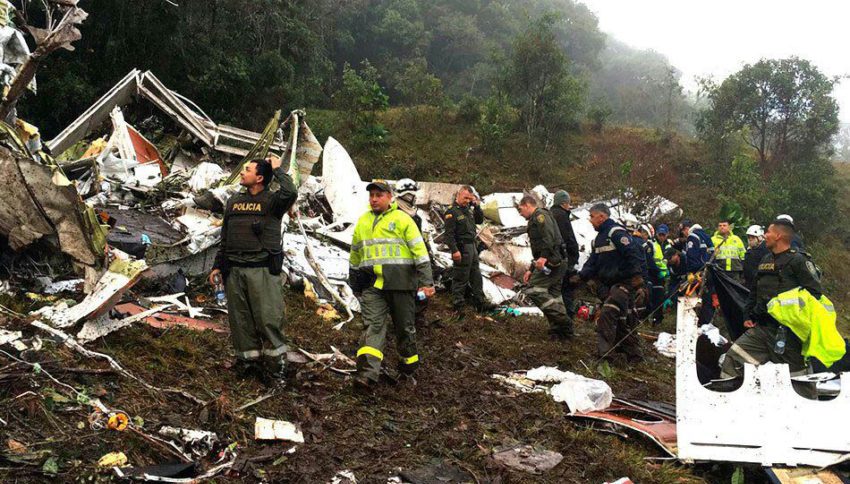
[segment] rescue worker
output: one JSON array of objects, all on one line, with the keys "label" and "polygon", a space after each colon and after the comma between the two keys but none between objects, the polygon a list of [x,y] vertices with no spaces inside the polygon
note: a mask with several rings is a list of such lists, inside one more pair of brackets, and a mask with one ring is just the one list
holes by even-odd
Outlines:
[{"label": "rescue worker", "polygon": [[376,180],[368,184],[370,210],[360,217],[355,227],[351,248],[349,280],[351,288],[360,301],[364,330],[356,357],[357,371],[352,382],[356,388],[367,389],[379,381],[389,319],[392,323],[400,358],[399,371],[409,377],[420,364],[416,345],[415,312],[415,298],[431,297],[434,293],[430,260],[421,234],[412,218],[394,203],[390,184],[383,180]]},{"label": "rescue worker", "polygon": [[[705,232],[699,224],[693,224],[690,220],[686,220],[681,223],[682,233],[686,236],[684,264],[687,274],[688,283],[693,283],[699,278],[706,263],[711,259],[714,249],[712,240]],[[714,302],[711,296],[713,292],[710,280],[703,280],[704,287],[701,289],[702,301],[698,323],[700,326],[709,323],[713,319],[715,312]]]},{"label": "rescue worker", "polygon": [[[297,199],[297,189],[277,156],[271,156],[266,159],[254,159],[244,164],[240,177],[240,185],[246,189],[231,196],[226,205],[221,233],[221,245],[209,277],[210,284],[216,286],[220,279],[224,281],[232,342],[237,356],[236,369],[241,375],[254,374],[268,384],[282,381],[286,364],[287,339],[284,334],[285,310],[282,277],[281,219]],[[273,178],[281,184],[277,192],[268,189]]]},{"label": "rescue worker", "polygon": [[712,237],[712,242],[715,249],[715,265],[718,269],[723,271],[740,281],[742,276],[743,266],[743,261],[746,251],[743,241],[738,236],[733,233],[731,224],[728,219],[719,220],[717,230]]},{"label": "rescue worker", "polygon": [[574,336],[573,320],[568,317],[561,293],[561,287],[567,264],[562,251],[563,242],[557,224],[549,211],[539,206],[536,198],[530,195],[524,195],[517,208],[520,214],[528,221],[527,232],[529,237],[533,259],[530,269],[524,273],[523,282],[529,285],[526,294],[545,315],[550,325],[549,334],[552,340],[567,340]]},{"label": "rescue worker", "polygon": [[643,358],[638,334],[632,331],[637,325],[638,319],[634,309],[641,299],[646,302],[646,293],[641,266],[641,253],[634,249],[634,241],[625,228],[610,218],[610,209],[604,203],[597,203],[590,208],[590,222],[599,233],[592,244],[592,253],[578,275],[572,277],[570,283],[577,284],[594,278],[604,286],[600,295],[604,302],[597,321],[597,351],[599,356],[614,361],[614,355],[610,354],[616,343],[621,342],[617,350],[625,354],[629,363],[641,362]]},{"label": "rescue worker", "polygon": [[[416,192],[420,189],[415,181],[409,178],[404,178],[397,181],[394,188],[395,194],[395,198],[398,208],[406,213],[412,218],[423,237],[430,260],[431,256],[429,242],[426,235],[422,229],[423,219],[419,210],[416,206]],[[428,298],[421,299],[417,297],[416,302],[415,320],[416,326],[420,328],[427,324],[426,316],[428,304]],[[432,273],[434,269],[432,260],[431,262]]]},{"label": "rescue worker", "polygon": [[453,262],[451,296],[451,300],[454,311],[459,317],[465,305],[467,288],[471,290],[472,305],[479,312],[485,311],[487,307],[483,289],[483,282],[479,264],[479,254],[476,243],[477,231],[477,224],[483,223],[485,217],[472,187],[465,185],[458,190],[454,202],[445,215],[444,240],[449,249]]},{"label": "rescue worker", "polygon": [[564,305],[570,318],[575,314],[576,310],[573,300],[573,293],[572,286],[568,282],[570,277],[576,273],[575,267],[579,259],[579,248],[571,222],[571,198],[568,192],[564,190],[559,190],[554,195],[553,203],[551,213],[556,222],[563,242],[566,255],[566,269],[562,283],[562,297]]},{"label": "rescue worker", "polygon": [[665,224],[660,224],[656,230],[655,236],[652,242],[653,252],[653,257],[655,264],[659,271],[657,280],[652,281],[652,288],[650,296],[650,311],[655,311],[653,318],[653,324],[658,325],[663,321],[664,311],[657,308],[664,303],[667,291],[667,283],[670,277],[670,272],[666,255],[667,251],[673,247],[668,239],[669,231],[669,227]]},{"label": "rescue worker", "polygon": [[[758,365],[768,362],[788,364],[792,376],[807,374],[807,364],[802,355],[802,344],[798,337],[768,313],[768,302],[781,293],[799,287],[805,289],[817,300],[822,296],[822,289],[816,267],[807,256],[791,247],[794,231],[794,225],[784,219],[777,219],[769,226],[765,236],[765,244],[769,252],[760,262],[754,288],[750,293],[744,314],[745,319],[744,326],[749,329],[729,348],[721,367],[723,376],[727,378],[743,376],[743,363]],[[791,381],[798,394],[813,398],[817,398],[813,385]]]},{"label": "rescue worker", "polygon": [[761,226],[757,225],[752,225],[747,229],[748,247],[744,258],[743,269],[743,279],[745,287],[752,292],[755,282],[759,263],[769,252],[764,242],[764,232]]},{"label": "rescue worker", "polygon": [[[799,251],[805,251],[805,246],[803,241],[799,234],[795,230],[791,243],[791,247]],[[785,220],[794,225],[794,220],[790,215],[786,214],[782,214],[777,216],[777,220]]]}]

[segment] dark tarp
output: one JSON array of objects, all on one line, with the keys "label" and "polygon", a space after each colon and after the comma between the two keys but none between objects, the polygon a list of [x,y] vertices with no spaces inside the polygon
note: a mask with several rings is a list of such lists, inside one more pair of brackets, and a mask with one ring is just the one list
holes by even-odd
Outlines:
[{"label": "dark tarp", "polygon": [[744,319],[744,311],[750,291],[739,282],[723,271],[719,270],[713,265],[707,266],[707,275],[712,281],[712,285],[719,301],[721,311],[725,320],[728,331],[733,341],[738,339],[746,330],[743,325]]}]

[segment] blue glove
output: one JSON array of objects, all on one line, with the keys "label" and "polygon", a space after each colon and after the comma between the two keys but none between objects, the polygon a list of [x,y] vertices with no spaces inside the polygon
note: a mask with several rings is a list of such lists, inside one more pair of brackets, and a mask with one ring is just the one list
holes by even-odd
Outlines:
[{"label": "blue glove", "polygon": [[673,303],[671,299],[668,299],[664,301],[663,306],[663,310],[666,310],[672,307]]}]

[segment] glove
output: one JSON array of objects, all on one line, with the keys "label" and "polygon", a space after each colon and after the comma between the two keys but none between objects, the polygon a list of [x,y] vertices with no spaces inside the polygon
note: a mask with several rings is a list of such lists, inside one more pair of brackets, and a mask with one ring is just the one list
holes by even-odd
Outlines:
[{"label": "glove", "polygon": [[693,284],[696,280],[697,278],[695,274],[693,273],[689,273],[687,277],[687,280],[688,284]]},{"label": "glove", "polygon": [[673,303],[674,302],[670,299],[666,299],[668,300],[665,300],[662,307],[664,311],[665,311],[672,307]]},{"label": "glove", "polygon": [[630,284],[633,289],[639,289],[643,287],[644,285],[644,281],[642,276],[640,275],[636,275],[631,278],[630,283]]},{"label": "glove", "polygon": [[666,279],[668,275],[668,271],[664,270],[663,270],[659,272],[659,278],[662,280]]}]

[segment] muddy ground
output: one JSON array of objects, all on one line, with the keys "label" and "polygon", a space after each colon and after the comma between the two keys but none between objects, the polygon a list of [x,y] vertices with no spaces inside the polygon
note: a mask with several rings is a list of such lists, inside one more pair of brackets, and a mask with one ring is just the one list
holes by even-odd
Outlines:
[{"label": "muddy ground", "polygon": [[[210,403],[202,406],[176,395],[147,390],[132,380],[109,371],[108,364],[83,357],[45,338],[43,350],[23,355],[61,381],[132,416],[143,431],[153,434],[163,425],[215,431],[223,446],[237,442],[237,466],[216,481],[328,482],[338,470],[352,470],[360,482],[387,482],[387,478],[439,461],[469,475],[469,482],[504,482],[601,483],[627,476],[642,483],[729,482],[732,466],[686,466],[663,460],[664,452],[650,441],[635,434],[625,438],[585,428],[567,417],[568,407],[542,394],[517,394],[492,379],[490,375],[548,365],[607,380],[618,397],[674,402],[674,363],[645,344],[646,362],[633,367],[616,367],[602,375],[593,362],[594,333],[588,322],[577,326],[578,336],[568,344],[548,341],[544,319],[506,317],[491,319],[469,316],[460,321],[449,318],[445,298],[439,294],[429,309],[430,325],[419,330],[422,365],[414,383],[384,384],[367,396],[352,390],[349,379],[316,363],[302,364],[289,384],[274,396],[239,412],[234,409],[270,392],[259,381],[239,378],[231,367],[234,357],[226,334],[175,328],[163,330],[140,324],[118,331],[87,347],[113,356],[132,373],[159,387],[179,387]],[[0,414],[3,438],[0,468],[1,482],[82,481],[115,481],[112,471],[97,469],[96,461],[107,452],[123,451],[135,467],[177,461],[173,454],[132,431],[93,430],[87,421],[92,408],[67,398],[69,391],[28,366],[0,353]],[[329,352],[332,344],[351,357],[357,351],[358,319],[340,332],[316,316],[314,303],[292,292],[287,296],[290,335],[295,345],[313,352]],[[563,453],[563,462],[541,476],[501,468],[491,459],[492,450],[519,443]],[[301,426],[307,441],[290,454],[291,443],[254,441],[252,428],[256,417],[288,420]],[[203,468],[211,467],[215,453],[198,460]],[[747,482],[760,482],[758,470],[749,470]],[[32,334],[23,322],[7,321],[3,327],[17,326]],[[674,323],[669,315],[661,328],[671,332]],[[386,361],[395,364],[395,352],[388,349]],[[10,440],[24,445],[12,450]],[[49,458],[58,467],[44,466]]]}]

